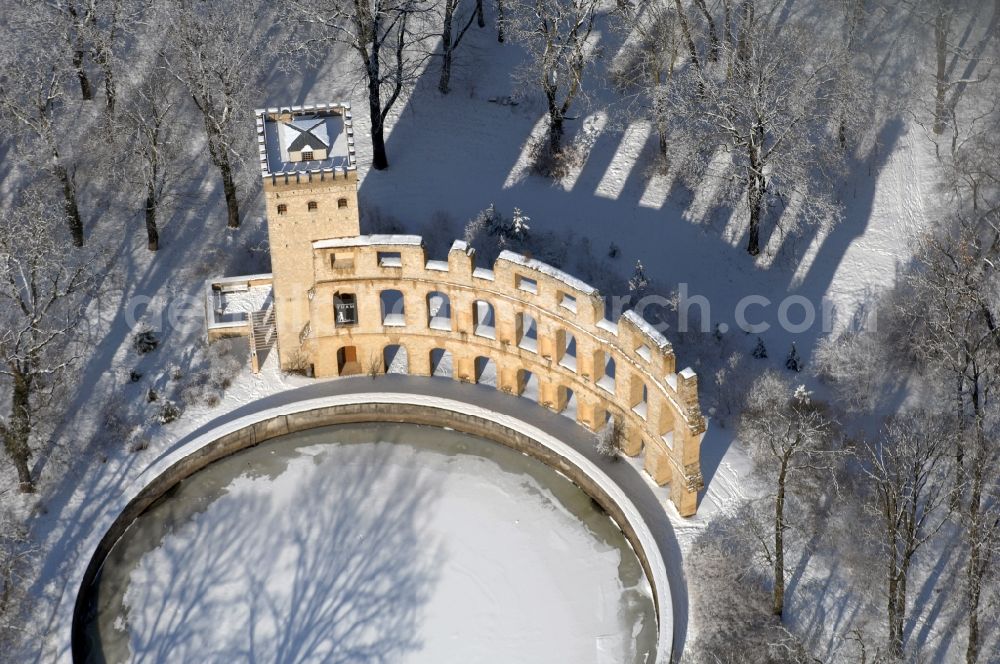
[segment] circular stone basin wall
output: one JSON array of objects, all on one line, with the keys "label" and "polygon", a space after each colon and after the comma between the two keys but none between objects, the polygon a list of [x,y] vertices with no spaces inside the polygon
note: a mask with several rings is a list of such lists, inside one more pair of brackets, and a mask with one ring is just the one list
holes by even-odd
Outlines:
[{"label": "circular stone basin wall", "polygon": [[436,427],[384,423],[342,425],[282,436],[219,461],[184,480],[138,518],[111,550],[91,593],[88,658],[112,661],[230,661],[250,655],[253,660],[430,663],[460,661],[489,663],[574,661],[639,663],[655,660],[656,620],[650,587],[637,557],[616,525],[582,490],[535,459],[477,437]]},{"label": "circular stone basin wall", "polygon": [[[671,592],[660,542],[642,516],[656,521],[657,533],[664,527],[659,512],[646,514],[648,497],[642,500],[643,509],[634,505],[622,487],[571,446],[521,419],[476,405],[445,398],[429,398],[416,394],[362,392],[313,398],[272,407],[207,427],[151,462],[95,524],[82,549],[93,554],[73,571],[69,586],[76,588],[75,603],[61,603],[54,620],[61,625],[59,661],[85,662],[90,608],[104,601],[90,593],[109,554],[135,520],[152,506],[167,504],[171,491],[179,491],[179,482],[220,459],[277,437],[336,424],[368,422],[393,422],[447,427],[499,443],[539,460],[576,484],[612,519],[630,545],[649,585],[656,621],[655,662],[668,662],[672,656],[674,635]],[[593,645],[594,662],[622,661],[622,650],[613,644],[615,638]],[[641,644],[648,632],[645,626],[625,640]],[[608,605],[608,597],[593,597],[593,605]],[[258,524],[251,518],[242,528],[251,532]],[[504,634],[495,638],[516,639],[518,635]],[[620,607],[619,592],[610,603]],[[128,593],[123,587],[114,592]],[[212,588],[211,582],[201,587]]]}]

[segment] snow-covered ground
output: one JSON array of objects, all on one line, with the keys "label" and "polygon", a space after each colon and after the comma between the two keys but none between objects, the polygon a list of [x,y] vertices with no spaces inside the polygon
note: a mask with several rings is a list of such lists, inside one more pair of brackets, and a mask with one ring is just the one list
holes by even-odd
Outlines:
[{"label": "snow-covered ground", "polygon": [[[124,627],[131,660],[229,662],[244,655],[253,661],[297,661],[301,658],[361,664],[382,657],[399,663],[476,662],[644,662],[655,641],[655,620],[648,584],[633,553],[616,527],[574,485],[519,453],[450,431],[415,426],[368,426],[320,430],[276,440],[219,462],[188,481],[134,525],[104,568],[100,588],[106,634]],[[104,649],[112,662],[125,659],[121,653]]]}]

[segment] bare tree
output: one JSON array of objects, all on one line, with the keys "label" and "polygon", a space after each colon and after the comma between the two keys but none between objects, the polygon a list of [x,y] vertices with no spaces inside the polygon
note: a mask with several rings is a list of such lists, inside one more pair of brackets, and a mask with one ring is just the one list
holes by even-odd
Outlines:
[{"label": "bare tree", "polygon": [[[960,0],[928,0],[927,7],[919,8],[930,15],[927,21],[932,24],[934,47],[934,84],[933,133],[941,135],[953,119],[958,102],[968,86],[981,83],[990,76],[990,70],[980,74],[977,69],[995,36],[995,27],[1000,6],[994,3],[994,16],[990,18],[976,16],[985,8],[986,3],[967,3]],[[965,44],[969,36],[967,27],[961,30],[966,33],[959,37],[953,34],[953,26],[960,17],[962,25],[979,23],[987,27],[968,48]],[[999,63],[995,49],[986,60],[991,69]],[[960,72],[958,77],[952,76],[955,71]]]},{"label": "bare tree", "polygon": [[88,72],[88,62],[97,65],[102,75],[108,110],[113,113],[116,101],[116,69],[129,41],[134,35],[134,29],[151,5],[144,0],[45,0],[38,2],[17,1],[26,7],[32,24],[36,26],[36,34],[45,35],[46,45],[50,44],[50,37],[59,37],[57,43],[65,54],[70,75],[76,76],[83,100],[92,100],[95,94],[95,84]]},{"label": "bare tree", "polygon": [[267,59],[268,47],[259,26],[268,14],[270,5],[260,0],[235,0],[229,3],[200,2],[196,0],[172,0],[166,6],[165,29],[169,26],[169,48],[163,55],[167,68],[186,87],[202,117],[210,159],[220,173],[227,210],[227,227],[236,229],[240,224],[239,201],[236,176],[237,163],[250,152],[252,128],[251,116],[257,81]]},{"label": "bare tree", "polygon": [[599,0],[515,0],[509,7],[511,15],[508,25],[510,32],[528,51],[529,59],[524,74],[529,81],[540,85],[546,100],[549,123],[548,134],[548,153],[554,157],[561,154],[566,116],[573,103],[583,91],[583,76],[586,65],[593,59],[594,53],[589,40],[600,4]]},{"label": "bare tree", "polygon": [[[118,70],[122,67],[129,42],[137,37],[136,28],[150,17],[150,5],[143,0],[87,0],[91,3],[93,18],[88,25],[86,34],[90,47],[92,60],[98,65],[103,76],[106,107],[110,114],[114,114],[118,98]],[[130,68],[135,66],[134,59],[130,64]]]},{"label": "bare tree", "polygon": [[995,403],[991,402],[981,438],[977,427],[970,468],[966,480],[969,496],[961,516],[968,556],[965,572],[965,582],[968,637],[966,651],[966,664],[976,664],[980,659],[982,641],[980,619],[984,609],[982,600],[984,592],[991,580],[995,582],[998,575],[997,564],[1000,560],[1000,450],[995,442],[1000,434],[1000,411]]},{"label": "bare tree", "polygon": [[690,26],[686,16],[685,11],[680,0],[674,0],[676,11],[677,20],[683,34],[685,43],[687,46],[692,63],[695,67],[700,69],[701,65],[698,55],[697,49]]},{"label": "bare tree", "polygon": [[907,413],[887,420],[878,440],[864,445],[861,453],[863,470],[873,493],[866,505],[876,524],[875,537],[879,543],[886,572],[888,650],[895,658],[903,655],[903,631],[907,610],[907,591],[914,554],[935,535],[948,518],[941,508],[948,495],[947,488],[949,452],[954,442],[954,433],[947,416]]},{"label": "bare tree", "polygon": [[668,108],[667,99],[677,59],[680,38],[678,16],[667,1],[647,3],[639,10],[626,15],[621,26],[634,41],[623,49],[619,62],[615,66],[614,74],[619,90],[626,94],[635,91],[634,114],[652,121],[657,131],[659,152],[666,168],[668,157]]},{"label": "bare tree", "polygon": [[1000,501],[995,500],[995,481],[1000,472],[1000,458],[990,429],[999,412],[993,396],[1000,378],[1000,311],[995,260],[1000,244],[1000,214],[995,212],[970,219],[960,214],[946,221],[939,230],[924,237],[917,252],[918,267],[905,277],[911,296],[906,308],[911,324],[911,352],[932,371],[936,371],[952,393],[960,444],[955,446],[954,490],[950,505],[959,511],[967,545],[965,592],[968,623],[967,662],[977,661],[980,645],[979,622],[981,591],[986,576],[995,572],[995,559],[991,546],[1000,535]]},{"label": "bare tree", "polygon": [[90,101],[93,97],[93,86],[87,71],[86,60],[91,51],[90,44],[90,36],[97,13],[97,0],[46,0],[42,2],[28,2],[24,0],[17,0],[25,8],[25,16],[33,27],[34,34],[45,37],[49,49],[54,42],[60,57],[64,53],[68,54],[69,66],[60,65],[60,69],[66,70],[78,79],[82,99]]},{"label": "bare tree", "polygon": [[[460,10],[463,5],[462,0],[444,0],[443,13],[443,22],[441,35],[442,41],[442,65],[438,88],[443,95],[449,92],[450,81],[454,52],[477,16],[482,20],[482,7],[481,0],[471,9],[467,17],[462,17]],[[456,18],[459,22],[456,27]]]},{"label": "bare tree", "polygon": [[985,104],[986,108],[976,113],[953,117],[951,123],[952,133],[950,154],[946,163],[949,169],[950,186],[957,194],[960,206],[964,209],[970,208],[973,215],[989,215],[1000,209],[1000,86],[993,85],[993,102]]},{"label": "bare tree", "polygon": [[[834,219],[838,213],[827,187],[830,172],[842,163],[843,156],[831,148],[834,133],[829,126],[841,105],[836,100],[847,91],[835,81],[844,64],[843,51],[834,44],[825,42],[803,28],[785,25],[779,30],[768,30],[765,25],[742,26],[741,33],[754,32],[755,39],[741,37],[737,44],[724,43],[720,46],[732,65],[731,75],[721,67],[687,67],[670,88],[669,97],[675,130],[696,146],[694,157],[684,166],[695,187],[705,174],[722,184],[720,195],[734,203],[744,197],[749,218],[747,252],[754,256],[760,252],[760,228],[770,200],[781,201],[795,224],[805,219]],[[736,49],[738,57],[728,57],[731,50]]]},{"label": "bare tree", "polygon": [[176,81],[158,67],[129,89],[118,122],[120,129],[120,168],[126,180],[135,183],[144,195],[143,209],[148,250],[158,251],[159,241],[158,216],[175,175],[179,150],[176,137],[177,109]]},{"label": "bare tree", "polygon": [[710,43],[710,54],[709,59],[713,61],[717,60],[720,46],[720,41],[716,26],[715,21],[704,0],[692,0],[697,7],[706,21]]},{"label": "bare tree", "polygon": [[386,119],[403,91],[415,83],[428,54],[422,44],[431,34],[424,24],[431,9],[428,0],[354,0],[330,3],[323,0],[294,0],[299,19],[313,29],[305,43],[307,47],[324,50],[334,43],[342,43],[354,50],[361,66],[368,96],[373,156],[372,166],[378,171],[388,168],[384,134]]},{"label": "bare tree", "polygon": [[0,646],[7,652],[11,652],[19,637],[30,631],[31,621],[27,620],[24,611],[34,565],[38,554],[38,546],[33,542],[26,526],[7,507],[0,507]]},{"label": "bare tree", "polygon": [[74,167],[67,155],[69,149],[65,114],[64,93],[67,71],[59,60],[59,54],[48,49],[45,44],[37,42],[21,48],[15,34],[23,24],[19,22],[21,17],[16,15],[10,26],[13,32],[0,33],[3,43],[0,47],[0,119],[20,140],[20,147],[26,152],[35,152],[45,167],[57,180],[62,190],[66,224],[69,228],[73,244],[80,248],[84,242],[84,227],[78,204]]},{"label": "bare tree", "polygon": [[365,371],[368,376],[374,380],[376,378],[381,374],[386,372],[387,368],[385,365],[385,361],[381,353],[373,351],[370,354],[364,365]]},{"label": "bare tree", "polygon": [[34,483],[29,464],[31,453],[30,444],[37,412],[46,406],[47,389],[56,384],[74,359],[71,350],[74,334],[83,318],[94,267],[93,258],[80,252],[67,253],[62,250],[58,229],[65,223],[63,215],[36,191],[27,190],[18,204],[0,215],[0,300],[5,303],[0,309],[0,377],[10,385],[11,402],[6,414],[0,418],[0,434],[7,454],[17,471],[22,492],[34,491]]},{"label": "bare tree", "polygon": [[769,542],[767,537],[760,537],[759,542],[773,568],[773,585],[772,610],[775,615],[782,616],[785,596],[785,532],[788,527],[785,502],[794,494],[815,488],[817,480],[832,467],[835,455],[832,447],[836,433],[836,424],[820,405],[812,401],[804,387],[796,388],[782,375],[772,371],[764,374],[751,386],[740,427],[740,438],[747,444],[754,463],[754,473],[763,480],[766,499],[771,508],[772,522]]},{"label": "bare tree", "polygon": [[625,427],[622,418],[618,415],[613,415],[609,419],[605,426],[597,435],[595,441],[595,449],[597,453],[603,457],[613,460],[618,459],[623,449],[625,440]]}]

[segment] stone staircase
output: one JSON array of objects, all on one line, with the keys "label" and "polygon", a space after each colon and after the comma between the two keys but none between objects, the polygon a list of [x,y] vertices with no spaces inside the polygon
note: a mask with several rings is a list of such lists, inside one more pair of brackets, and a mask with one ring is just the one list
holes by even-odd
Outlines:
[{"label": "stone staircase", "polygon": [[273,304],[262,310],[251,312],[250,317],[250,330],[249,339],[251,366],[253,373],[259,373],[261,367],[265,362],[270,351],[274,347],[276,340],[276,327],[275,312]]}]

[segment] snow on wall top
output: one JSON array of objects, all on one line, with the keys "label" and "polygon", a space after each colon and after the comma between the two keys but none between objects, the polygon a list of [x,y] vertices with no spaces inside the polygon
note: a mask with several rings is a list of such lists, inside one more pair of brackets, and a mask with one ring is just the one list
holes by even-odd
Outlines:
[{"label": "snow on wall top", "polygon": [[667,350],[671,348],[671,344],[666,338],[638,313],[634,310],[629,310],[624,313],[622,317],[628,320],[633,324],[661,350]]},{"label": "snow on wall top", "polygon": [[374,246],[395,245],[418,246],[422,245],[422,237],[418,235],[362,235],[356,236],[314,241],[311,246],[315,249],[355,247],[360,246]]},{"label": "snow on wall top", "polygon": [[[300,172],[313,171],[356,170],[355,147],[350,103],[337,103],[314,104],[274,107],[255,110],[258,148],[262,177]],[[289,158],[289,147],[307,131],[328,146],[326,159],[292,162]]]},{"label": "snow on wall top", "polygon": [[504,260],[536,271],[558,280],[570,287],[587,295],[600,295],[598,290],[585,282],[563,271],[536,259],[530,258],[505,249],[500,254],[497,260]]}]

